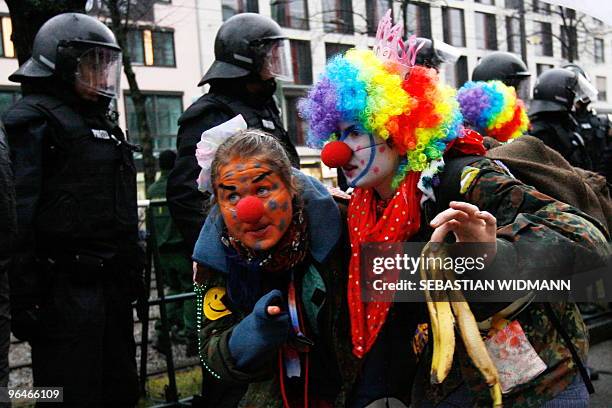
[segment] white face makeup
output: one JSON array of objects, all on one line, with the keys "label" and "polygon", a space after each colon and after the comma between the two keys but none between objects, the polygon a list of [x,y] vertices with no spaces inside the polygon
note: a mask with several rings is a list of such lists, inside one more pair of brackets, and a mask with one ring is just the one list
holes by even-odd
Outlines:
[{"label": "white face makeup", "polygon": [[397,168],[399,160],[399,156],[395,150],[389,147],[386,141],[377,136],[368,134],[361,130],[353,123],[340,123],[340,132],[341,135],[339,140],[347,144],[353,152],[353,154],[348,164],[342,167],[343,172],[347,179],[348,184],[352,187],[370,188],[379,186],[382,183],[390,182]]}]

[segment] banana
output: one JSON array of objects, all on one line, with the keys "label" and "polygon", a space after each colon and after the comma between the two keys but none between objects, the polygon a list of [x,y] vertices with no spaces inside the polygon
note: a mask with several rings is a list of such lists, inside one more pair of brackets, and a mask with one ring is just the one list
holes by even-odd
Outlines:
[{"label": "banana", "polygon": [[[449,300],[449,294],[444,291],[436,292],[433,297],[426,289],[425,296],[430,316],[433,341],[433,350],[431,372],[431,382],[435,384],[443,382],[451,368],[455,346],[455,338],[454,327],[456,322],[468,355],[485,379],[490,388],[490,394],[495,408],[502,407],[502,394],[498,372],[489,355],[480,333],[474,316],[468,304],[460,291],[451,292],[452,301]],[[429,279],[443,279],[454,280],[454,272],[431,268]],[[423,258],[434,257],[446,257],[444,250],[433,251],[429,242],[423,250]],[[427,269],[422,264],[420,274],[422,279],[428,279]]]},{"label": "banana", "polygon": [[[501,387],[498,372],[489,354],[478,328],[476,320],[472,312],[461,291],[453,291],[452,295],[453,301],[450,302],[455,316],[457,320],[459,330],[468,355],[485,379],[490,388],[490,392],[494,407],[502,407],[502,402]],[[444,273],[447,280],[454,280],[454,272],[446,270]]]},{"label": "banana", "polygon": [[[446,291],[435,292],[433,300],[431,293],[427,290],[425,294],[430,317],[432,333],[434,342],[432,358],[431,375],[431,382],[434,384],[442,383],[449,373],[452,366],[455,344],[454,318]],[[432,267],[431,274],[431,279],[438,279],[442,272]],[[427,279],[427,271],[425,267],[420,270],[422,279]],[[428,243],[422,253],[433,254]]]},{"label": "banana", "polygon": [[[450,371],[452,365],[455,348],[455,332],[454,328],[455,320],[448,301],[440,301],[434,302],[438,320],[438,354],[439,356],[435,367],[432,363],[431,376],[432,383],[437,384],[442,383]],[[436,354],[436,350],[434,347],[434,354]]]}]

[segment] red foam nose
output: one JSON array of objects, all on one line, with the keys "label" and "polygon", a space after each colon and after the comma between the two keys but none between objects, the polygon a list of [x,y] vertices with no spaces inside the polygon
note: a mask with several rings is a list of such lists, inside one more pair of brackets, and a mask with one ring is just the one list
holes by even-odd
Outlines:
[{"label": "red foam nose", "polygon": [[350,160],[352,156],[353,152],[349,146],[345,143],[340,141],[334,141],[325,145],[321,153],[321,159],[326,166],[333,168],[337,168],[342,167],[347,164]]},{"label": "red foam nose", "polygon": [[261,200],[254,197],[250,196],[244,198],[239,201],[236,207],[237,218],[242,222],[253,224],[257,223],[262,217],[264,213],[264,206]]}]

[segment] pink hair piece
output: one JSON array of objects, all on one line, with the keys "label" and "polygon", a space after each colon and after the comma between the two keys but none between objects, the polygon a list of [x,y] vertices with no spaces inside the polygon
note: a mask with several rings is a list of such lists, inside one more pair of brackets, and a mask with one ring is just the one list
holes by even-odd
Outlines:
[{"label": "pink hair piece", "polygon": [[389,9],[380,21],[377,29],[376,40],[373,51],[382,62],[392,64],[405,77],[415,64],[418,53],[425,43],[417,44],[415,35],[410,36],[407,44],[402,40],[403,28],[400,23],[393,25],[391,17],[391,10]]}]

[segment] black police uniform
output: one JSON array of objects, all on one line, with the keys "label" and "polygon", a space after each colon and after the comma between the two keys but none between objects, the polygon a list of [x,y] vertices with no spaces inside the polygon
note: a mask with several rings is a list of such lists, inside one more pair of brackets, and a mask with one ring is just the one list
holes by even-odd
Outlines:
[{"label": "black police uniform", "polygon": [[592,170],[593,166],[587,151],[585,142],[579,132],[578,124],[572,115],[567,112],[543,112],[530,116],[531,126],[530,135],[537,137],[543,141],[546,145],[560,153],[571,165],[588,170]]},{"label": "black police uniform", "polygon": [[133,316],[131,303],[141,289],[142,251],[138,245],[136,186],[136,175],[131,148],[118,126],[93,110],[89,111],[77,100],[70,101],[43,94],[25,96],[6,112],[3,118],[8,136],[16,182],[18,223],[19,231],[15,264],[11,276],[14,334],[31,343],[34,386],[64,386],[64,401],[79,406],[134,406],[138,399],[138,383],[133,332]]},{"label": "black police uniform", "polygon": [[609,172],[610,167],[608,153],[610,148],[608,145],[608,132],[610,128],[610,124],[606,115],[598,115],[591,111],[586,109],[576,111],[575,116],[579,126],[579,132],[584,140],[586,146],[586,150],[592,163],[593,170],[605,176],[609,182],[611,180]]},{"label": "black police uniform", "polygon": [[[10,324],[9,301],[8,274],[12,252],[13,242],[16,236],[15,192],[12,171],[10,167],[9,152],[4,128],[0,124],[0,387],[7,387],[9,376],[9,367],[8,358],[10,339]],[[0,407],[9,405],[0,403]]]},{"label": "black police uniform", "polygon": [[179,119],[179,129],[177,139],[178,156],[174,167],[169,176],[167,188],[168,205],[174,222],[183,236],[188,251],[192,251],[205,219],[206,210],[205,205],[207,197],[197,189],[196,181],[201,170],[195,157],[196,144],[200,141],[202,133],[207,130],[229,120],[238,114],[242,115],[249,127],[263,130],[275,136],[284,146],[294,167],[299,167],[299,157],[296,150],[283,126],[278,109],[272,97],[253,97],[246,94],[245,86],[239,86],[245,79],[236,79],[233,86],[229,86],[227,81],[212,83],[210,92],[201,97],[185,111]]}]

